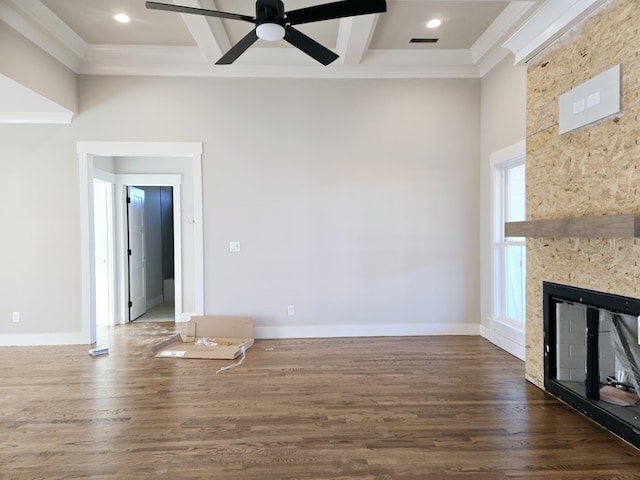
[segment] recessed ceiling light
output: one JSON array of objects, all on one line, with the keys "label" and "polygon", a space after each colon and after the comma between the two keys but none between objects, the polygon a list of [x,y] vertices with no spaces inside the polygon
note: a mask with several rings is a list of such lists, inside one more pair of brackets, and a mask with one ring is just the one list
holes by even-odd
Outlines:
[{"label": "recessed ceiling light", "polygon": [[427,27],[430,28],[436,28],[440,26],[442,22],[438,19],[433,19],[428,22],[427,23]]},{"label": "recessed ceiling light", "polygon": [[130,20],[129,16],[123,13],[119,13],[119,14],[114,15],[114,19],[119,22],[122,23],[128,23],[131,21]]}]

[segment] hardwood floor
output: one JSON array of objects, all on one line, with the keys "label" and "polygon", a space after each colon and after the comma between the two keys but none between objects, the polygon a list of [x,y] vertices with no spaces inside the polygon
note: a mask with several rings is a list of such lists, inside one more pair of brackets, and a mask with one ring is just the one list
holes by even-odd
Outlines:
[{"label": "hardwood floor", "polygon": [[429,479],[640,479],[640,452],[525,381],[523,363],[478,337],[420,337],[257,341],[241,367],[216,375],[216,370],[230,362],[152,357],[151,346],[175,332],[172,323],[136,323],[100,330],[99,346],[109,346],[110,354],[92,359],[86,346],[0,348],[0,479],[385,479],[406,480]]}]

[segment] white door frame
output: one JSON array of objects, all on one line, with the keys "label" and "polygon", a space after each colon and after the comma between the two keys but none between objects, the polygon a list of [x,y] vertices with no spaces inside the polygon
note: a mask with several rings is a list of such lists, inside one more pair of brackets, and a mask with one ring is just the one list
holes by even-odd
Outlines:
[{"label": "white door frame", "polygon": [[[103,198],[105,211],[101,213],[100,218],[94,219],[102,224],[106,236],[102,245],[104,257],[101,262],[106,263],[101,282],[106,291],[102,293],[106,296],[106,304],[102,312],[106,317],[103,321],[102,326],[113,326],[115,323],[115,298],[114,294],[115,276],[115,233],[114,198],[114,182],[112,174],[103,173],[109,176],[99,175],[94,176],[94,188],[101,184],[105,186],[105,194]],[[100,276],[98,273],[99,269],[96,264],[96,283]],[[99,258],[97,256],[94,261],[98,262]],[[96,303],[99,294],[96,294]],[[96,254],[98,248],[96,244]],[[95,227],[99,227],[96,223]]]},{"label": "white door frame", "polygon": [[[77,151],[79,158],[80,201],[81,269],[81,302],[82,336],[90,345],[96,342],[95,275],[95,265],[94,254],[95,250],[93,200],[94,156],[128,157],[177,157],[186,158],[191,164],[193,172],[193,187],[194,265],[195,315],[204,314],[204,256],[202,192],[202,143],[198,142],[77,142]],[[183,318],[176,318],[178,322]]]}]

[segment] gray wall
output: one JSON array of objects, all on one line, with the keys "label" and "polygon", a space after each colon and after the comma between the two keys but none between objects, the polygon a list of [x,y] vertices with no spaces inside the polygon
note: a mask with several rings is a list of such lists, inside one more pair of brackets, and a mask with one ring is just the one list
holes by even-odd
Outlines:
[{"label": "gray wall", "polygon": [[[16,234],[0,236],[0,259],[4,269],[0,282],[0,336],[80,331],[80,266],[77,141],[203,141],[203,170],[205,270],[205,308],[207,313],[252,315],[264,335],[342,331],[350,325],[363,335],[383,331],[402,333],[470,332],[480,324],[479,269],[480,80],[307,80],[105,77],[79,77],[80,114],[71,125],[0,125],[0,157],[7,186],[0,190],[0,219],[4,231]],[[242,253],[230,255],[228,241],[241,241]],[[11,324],[11,311],[22,311],[22,323]],[[296,316],[288,317],[286,306],[296,305]]]},{"label": "gray wall", "polygon": [[65,108],[76,113],[78,109],[77,90],[77,75],[24,37],[4,22],[0,20],[0,69],[0,73],[14,80]]},{"label": "gray wall", "polygon": [[481,115],[482,129],[481,146],[483,159],[487,159],[491,153],[502,149],[525,139],[526,135],[526,127],[527,71],[526,67],[514,67],[514,54],[509,54],[495,67],[482,78],[482,85],[481,102],[482,106]]},{"label": "gray wall", "polygon": [[163,290],[162,277],[162,241],[161,220],[160,187],[154,186],[148,186],[146,187],[137,187],[145,191],[144,219],[145,225],[145,257],[146,293],[147,309],[161,303]]}]

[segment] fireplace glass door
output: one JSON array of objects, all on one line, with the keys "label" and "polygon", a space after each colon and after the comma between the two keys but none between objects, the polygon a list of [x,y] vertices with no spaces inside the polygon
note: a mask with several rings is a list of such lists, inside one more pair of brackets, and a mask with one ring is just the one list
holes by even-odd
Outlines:
[{"label": "fireplace glass door", "polygon": [[545,283],[543,290],[545,297],[545,388],[552,393],[635,445],[640,447],[640,349],[638,331],[640,301],[587,290]]}]

